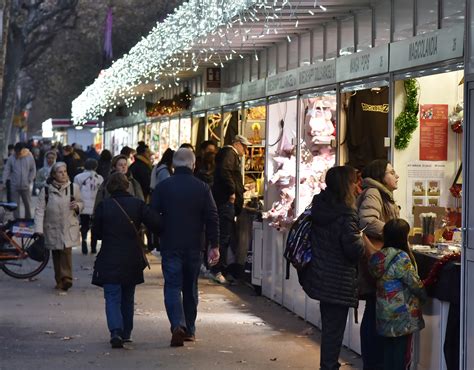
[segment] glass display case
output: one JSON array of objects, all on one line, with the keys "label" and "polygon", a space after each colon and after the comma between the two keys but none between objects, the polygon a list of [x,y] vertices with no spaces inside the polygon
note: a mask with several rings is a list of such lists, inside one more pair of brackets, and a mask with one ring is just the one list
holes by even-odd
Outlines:
[{"label": "glass display case", "polygon": [[244,162],[244,166],[243,170],[245,186],[246,191],[243,198],[248,202],[256,198],[262,201],[264,192],[265,151],[265,142],[266,110],[265,100],[257,102],[249,102],[245,104],[242,116],[243,116],[240,133],[248,139],[253,144],[248,147]]},{"label": "glass display case", "polygon": [[181,116],[180,121],[179,141],[179,145],[181,145],[185,143],[191,143],[191,138],[192,126],[191,117],[189,116]]},{"label": "glass display case", "polygon": [[197,113],[193,113],[192,118],[192,138],[191,142],[196,149],[203,141],[207,139],[206,117],[205,112],[199,112]]},{"label": "glass display case", "polygon": [[179,123],[180,125],[179,117],[174,117],[170,119],[169,130],[169,147],[174,150],[177,150],[179,146]]},{"label": "glass display case", "polygon": [[149,143],[151,151],[156,154],[159,155],[160,137],[160,125],[159,121],[155,121],[151,123],[151,130]]},{"label": "glass display case", "polygon": [[335,165],[336,155],[335,143],[336,135],[336,94],[335,93],[316,93],[303,95],[300,100],[300,133],[298,185],[299,183],[298,195],[297,214],[300,214],[305,208],[311,204],[313,196],[320,193],[325,187],[325,175],[328,169]]},{"label": "glass display case", "polygon": [[220,110],[216,110],[208,111],[206,116],[207,120],[207,139],[215,141],[219,147],[223,147],[222,132],[222,114]]},{"label": "glass display case", "polygon": [[242,116],[242,107],[241,103],[231,105],[223,107],[223,117],[222,134],[223,146],[227,145],[231,145],[234,137],[240,133],[240,129]]},{"label": "glass display case", "polygon": [[170,145],[169,144],[170,134],[169,136],[170,130],[170,125],[169,120],[170,119],[166,118],[161,121],[160,126],[160,148],[159,152],[161,157],[167,148],[168,149]]},{"label": "glass display case", "polygon": [[268,182],[265,203],[265,207],[267,211],[263,213],[263,217],[269,221],[270,226],[274,227],[278,230],[285,230],[289,228],[294,220],[295,214],[296,177],[297,131],[297,114],[298,104],[296,95],[283,99],[271,100],[268,106],[267,147],[267,156],[266,161]]},{"label": "glass display case", "polygon": [[145,142],[146,140],[146,127],[145,123],[142,123],[138,125],[138,130],[137,134],[138,134],[136,143],[134,142],[133,141],[132,146],[134,149],[137,145],[139,141],[141,141]]}]

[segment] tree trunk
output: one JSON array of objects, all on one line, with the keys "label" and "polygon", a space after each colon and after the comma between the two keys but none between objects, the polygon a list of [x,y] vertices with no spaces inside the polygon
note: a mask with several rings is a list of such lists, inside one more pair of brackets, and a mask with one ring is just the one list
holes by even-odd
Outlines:
[{"label": "tree trunk", "polygon": [[3,82],[4,80],[2,98],[0,109],[0,117],[1,127],[3,130],[3,136],[0,136],[0,148],[6,148],[9,143],[10,145],[10,138],[16,102],[16,94],[18,79],[20,72],[24,55],[25,48],[21,32],[18,28],[10,26],[6,58]]},{"label": "tree trunk", "polygon": [[[0,33],[1,31],[0,40],[1,40],[0,45],[0,106],[3,110],[3,89],[4,85],[6,54],[8,37],[8,33],[10,20],[10,0],[0,0],[0,16],[2,17],[1,22]],[[3,168],[3,159],[7,152],[7,147],[5,139],[5,130],[6,126],[4,121],[0,119],[0,170],[4,169]]]}]

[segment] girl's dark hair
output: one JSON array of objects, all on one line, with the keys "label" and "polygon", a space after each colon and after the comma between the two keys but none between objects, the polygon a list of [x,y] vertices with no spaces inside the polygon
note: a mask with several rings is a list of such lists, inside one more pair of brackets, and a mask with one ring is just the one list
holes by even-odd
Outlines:
[{"label": "girl's dark hair", "polygon": [[407,253],[412,261],[412,263],[415,263],[413,255],[409,247],[408,242],[408,237],[410,230],[410,225],[403,219],[399,218],[397,219],[393,219],[389,221],[385,224],[383,229],[384,247],[390,247],[401,250]]},{"label": "girl's dark hair", "polygon": [[387,166],[390,162],[384,159],[378,159],[371,162],[364,168],[362,172],[362,176],[363,178],[367,178],[368,177],[381,183],[382,184],[384,184],[384,179],[387,167]]},{"label": "girl's dark hair", "polygon": [[353,167],[349,166],[338,166],[330,168],[327,172],[325,178],[327,187],[326,190],[332,195],[334,200],[338,203],[342,203],[348,207],[353,208],[355,203],[356,196],[353,190],[352,185],[357,182],[357,176],[356,171]]},{"label": "girl's dark hair", "polygon": [[106,149],[104,149],[101,153],[98,161],[105,162],[111,161],[112,157],[112,155],[110,151]]},{"label": "girl's dark hair", "polygon": [[173,160],[173,156],[175,152],[175,151],[170,148],[168,148],[163,154],[163,155],[160,161],[158,162],[157,167],[158,167],[164,164],[168,169],[171,175],[173,167],[172,166]]}]

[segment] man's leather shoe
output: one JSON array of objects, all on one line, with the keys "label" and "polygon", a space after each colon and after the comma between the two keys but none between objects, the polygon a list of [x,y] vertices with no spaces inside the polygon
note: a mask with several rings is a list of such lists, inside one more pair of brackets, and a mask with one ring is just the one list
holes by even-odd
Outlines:
[{"label": "man's leather shoe", "polygon": [[183,346],[184,344],[185,331],[180,327],[173,329],[170,345],[172,347],[176,347]]}]

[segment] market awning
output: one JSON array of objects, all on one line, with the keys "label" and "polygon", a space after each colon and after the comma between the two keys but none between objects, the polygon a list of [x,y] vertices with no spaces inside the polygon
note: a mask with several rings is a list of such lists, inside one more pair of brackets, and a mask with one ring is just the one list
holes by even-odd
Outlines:
[{"label": "market awning", "polygon": [[72,116],[75,123],[80,124],[88,120],[97,119],[119,104],[131,105],[136,99],[157,89],[163,89],[178,85],[180,80],[197,75],[200,68],[212,66],[224,67],[231,60],[253,54],[258,58],[257,52],[287,39],[290,43],[295,35],[308,32],[317,25],[348,15],[353,11],[370,8],[370,3],[366,0],[233,0],[192,0],[180,6],[163,22],[156,25],[154,29],[125,55],[106,70],[102,71],[98,77],[72,104]]}]

